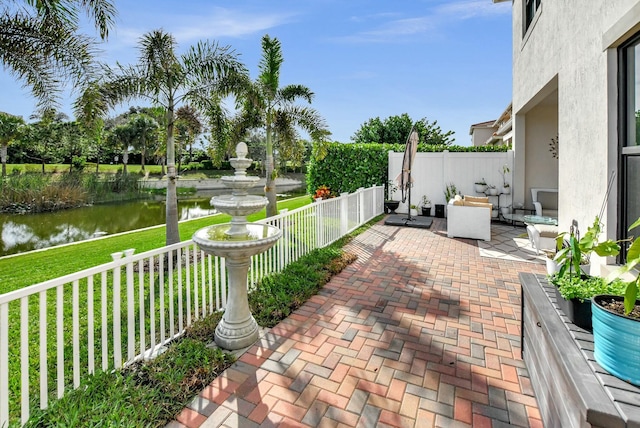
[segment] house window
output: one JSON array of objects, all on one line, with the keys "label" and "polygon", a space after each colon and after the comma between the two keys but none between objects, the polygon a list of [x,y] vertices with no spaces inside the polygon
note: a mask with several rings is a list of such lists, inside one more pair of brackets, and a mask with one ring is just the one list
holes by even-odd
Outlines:
[{"label": "house window", "polygon": [[[619,194],[621,203],[619,213],[619,236],[626,238],[631,236],[640,237],[640,227],[628,232],[628,227],[640,217],[640,32],[627,42],[619,48],[619,116],[620,124],[619,128],[620,160],[619,166],[620,174],[620,189]],[[627,252],[623,251],[622,256],[626,256]]]},{"label": "house window", "polygon": [[540,8],[541,0],[523,0],[524,4],[524,21],[523,36],[525,35],[532,24]]}]

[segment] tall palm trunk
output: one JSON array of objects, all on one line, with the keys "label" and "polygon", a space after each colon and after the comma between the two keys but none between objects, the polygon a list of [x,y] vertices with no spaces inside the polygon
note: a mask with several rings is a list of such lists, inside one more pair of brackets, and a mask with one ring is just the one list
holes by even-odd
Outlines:
[{"label": "tall palm trunk", "polygon": [[123,174],[125,175],[127,174],[128,156],[128,147],[125,147],[123,154]]},{"label": "tall palm trunk", "polygon": [[170,99],[167,111],[167,146],[166,150],[167,154],[167,181],[166,204],[166,245],[169,245],[180,242],[178,223],[177,196],[177,180],[175,160],[174,131],[174,106],[173,99]]},{"label": "tall palm trunk", "polygon": [[267,123],[266,132],[266,178],[265,195],[268,201],[268,204],[266,208],[266,216],[271,217],[277,215],[277,200],[275,182],[273,149],[272,132],[270,123]]},{"label": "tall palm trunk", "polygon": [[2,177],[6,176],[6,168],[7,156],[8,144],[3,143],[0,147],[0,158],[2,165]]}]

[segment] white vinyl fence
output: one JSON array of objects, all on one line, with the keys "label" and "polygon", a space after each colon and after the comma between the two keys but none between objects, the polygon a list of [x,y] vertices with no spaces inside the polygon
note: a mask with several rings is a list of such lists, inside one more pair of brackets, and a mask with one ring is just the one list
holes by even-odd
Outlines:
[{"label": "white vinyl fence", "polygon": [[[140,254],[131,249],[112,254],[112,262],[5,294],[0,296],[0,427],[19,421],[23,424],[29,419],[30,406],[46,408],[50,399],[62,397],[67,389],[78,387],[83,376],[94,373],[96,369],[109,370],[157,353],[159,349],[198,319],[225,308],[227,284],[225,259],[206,255],[190,240]],[[252,286],[262,277],[281,270],[289,263],[317,248],[325,247],[383,212],[383,187],[377,186],[315,203],[261,221],[281,228],[284,236],[268,251],[252,258],[248,285]]]},{"label": "white vinyl fence", "polygon": [[[434,204],[446,204],[444,193],[445,187],[450,184],[455,184],[460,194],[475,195],[474,183],[484,178],[488,184],[492,184],[500,188],[503,183],[503,179],[513,187],[514,167],[514,152],[451,152],[446,151],[442,152],[417,153],[411,171],[414,184],[411,190],[411,204],[419,205],[424,194]],[[404,153],[398,152],[389,152],[388,176],[392,181],[401,173]],[[512,200],[518,202],[524,202],[525,195],[510,196],[502,195],[499,202],[495,200],[491,203],[503,206],[510,205]],[[406,203],[400,205],[398,212],[407,212]],[[394,196],[395,201],[401,198],[399,189]],[[509,172],[502,176],[504,165],[509,168]]]}]

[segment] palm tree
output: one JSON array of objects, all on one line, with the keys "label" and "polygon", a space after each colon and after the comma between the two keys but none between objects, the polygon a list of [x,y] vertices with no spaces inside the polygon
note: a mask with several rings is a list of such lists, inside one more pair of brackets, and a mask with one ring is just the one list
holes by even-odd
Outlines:
[{"label": "palm tree", "polygon": [[141,152],[141,170],[145,172],[145,160],[150,143],[155,138],[159,125],[154,119],[144,114],[139,114],[130,119],[129,123],[133,129],[133,146]]},{"label": "palm tree", "polygon": [[265,161],[266,179],[265,193],[268,200],[267,211],[267,216],[273,216],[277,214],[276,200],[276,188],[274,182],[276,175],[274,164],[274,141],[278,141],[284,144],[292,141],[297,138],[296,126],[309,132],[313,140],[324,140],[329,134],[323,119],[317,111],[309,107],[301,106],[294,104],[299,98],[311,104],[314,94],[308,87],[301,85],[293,85],[279,86],[280,70],[283,60],[281,45],[277,39],[265,35],[262,39],[262,57],[259,64],[260,73],[256,81],[250,83],[242,96],[243,111],[239,120],[241,130],[246,130],[261,127],[266,130],[266,157]]},{"label": "palm tree", "polygon": [[221,91],[230,90],[237,81],[246,80],[247,73],[234,51],[228,47],[221,47],[209,41],[201,42],[189,49],[186,54],[177,56],[177,43],[172,35],[161,30],[156,30],[144,35],[140,40],[138,65],[132,66],[118,65],[117,69],[105,68],[107,80],[103,87],[103,93],[111,107],[131,98],[145,98],[166,109],[167,200],[166,207],[166,245],[180,242],[178,227],[174,133],[174,111],[181,102],[189,103],[198,108],[204,108],[207,104],[212,92],[218,96]]},{"label": "palm tree", "polygon": [[111,146],[122,150],[123,174],[127,174],[128,157],[130,148],[133,146],[136,136],[136,131],[131,121],[117,126],[111,131],[110,138]]},{"label": "palm tree", "polygon": [[6,176],[6,172],[7,152],[8,144],[16,139],[20,136],[21,130],[24,125],[24,121],[22,117],[9,114],[4,112],[0,112],[0,158],[2,165],[2,177]]},{"label": "palm tree", "polygon": [[93,72],[92,60],[94,51],[92,38],[77,33],[80,12],[84,11],[93,22],[102,40],[106,40],[110,30],[113,26],[116,13],[112,0],[51,0],[45,1],[25,0],[21,6],[16,6],[17,1],[5,1],[0,13],[0,63],[25,86],[29,88],[41,107],[54,105],[56,97],[60,91],[60,78],[68,78],[76,83]]},{"label": "palm tree", "polygon": [[63,127],[63,123],[69,119],[65,113],[59,112],[52,108],[44,108],[39,110],[30,116],[30,119],[37,121],[28,125],[26,134],[23,138],[23,146],[35,156],[28,156],[40,161],[43,175],[45,172],[45,166],[47,162],[59,161],[62,157],[63,150],[59,143],[61,139],[61,131]]},{"label": "palm tree", "polygon": [[74,110],[77,121],[85,134],[92,143],[96,154],[96,173],[99,173],[99,168],[104,135],[105,135],[104,128],[105,125],[104,120],[107,114],[108,109],[100,93],[100,87],[98,83],[94,81],[88,81],[79,97],[75,101],[73,105]]},{"label": "palm tree", "polygon": [[176,110],[176,115],[177,119],[176,123],[176,127],[178,131],[179,141],[180,147],[189,146],[189,162],[192,162],[193,148],[193,143],[195,142],[196,138],[202,131],[202,124],[198,112],[192,107],[188,105],[184,105]]}]

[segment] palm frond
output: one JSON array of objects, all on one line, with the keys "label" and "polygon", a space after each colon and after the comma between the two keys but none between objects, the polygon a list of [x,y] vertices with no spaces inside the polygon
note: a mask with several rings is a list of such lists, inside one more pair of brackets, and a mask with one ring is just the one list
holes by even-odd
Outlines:
[{"label": "palm frond", "polygon": [[157,96],[150,95],[147,85],[148,81],[138,67],[128,66],[123,66],[117,63],[117,71],[108,66],[104,66],[104,72],[105,80],[100,87],[100,91],[105,104],[108,108],[112,108],[121,103],[128,100],[138,98],[151,98],[152,101],[156,102]]},{"label": "palm frond", "polygon": [[303,85],[295,84],[291,84],[279,89],[277,93],[277,98],[282,101],[287,102],[293,102],[300,98],[301,98],[310,103],[311,103],[315,94],[307,87]]},{"label": "palm frond", "polygon": [[286,113],[292,118],[291,120],[298,126],[309,133],[313,140],[330,136],[327,125],[324,119],[317,110],[310,107],[296,106],[291,106],[286,109]]},{"label": "palm frond", "polygon": [[95,131],[100,126],[103,119],[107,115],[109,108],[105,99],[102,94],[100,86],[97,81],[91,81],[86,84],[80,94],[73,103],[73,108],[76,119],[85,129]]},{"label": "palm frond", "polygon": [[258,79],[263,84],[270,94],[274,95],[278,89],[279,85],[280,69],[284,60],[280,41],[276,38],[270,38],[268,34],[262,37],[262,57],[259,63],[260,74]]},{"label": "palm frond", "polygon": [[0,16],[0,60],[6,69],[27,87],[31,89],[32,94],[38,99],[40,107],[56,105],[56,98],[60,91],[61,83],[66,80],[77,82],[88,76],[92,76],[95,72],[92,60],[94,52],[94,45],[90,38],[75,33],[73,27],[63,25],[59,22],[32,16],[19,12],[11,15],[5,10]]},{"label": "palm frond", "polygon": [[95,22],[95,26],[100,35],[101,39],[105,40],[108,38],[109,32],[115,25],[115,18],[117,15],[115,5],[112,1],[106,0],[79,0],[79,2],[86,11],[88,16]]},{"label": "palm frond", "polygon": [[[183,84],[184,76],[183,68],[176,55],[177,43],[172,34],[168,33],[161,29],[154,30],[142,36],[139,43],[139,62],[141,71],[149,82],[148,86],[158,86],[162,83],[166,82],[165,86],[170,87],[178,87]],[[156,88],[157,94],[160,88]]]},{"label": "palm frond", "polygon": [[56,20],[67,26],[77,27],[79,22],[79,13],[80,9],[84,9],[87,15],[95,24],[95,28],[99,32],[101,39],[106,40],[109,32],[115,25],[116,8],[113,2],[109,0],[26,0],[25,2],[30,6],[34,8],[37,15],[48,20]]}]

